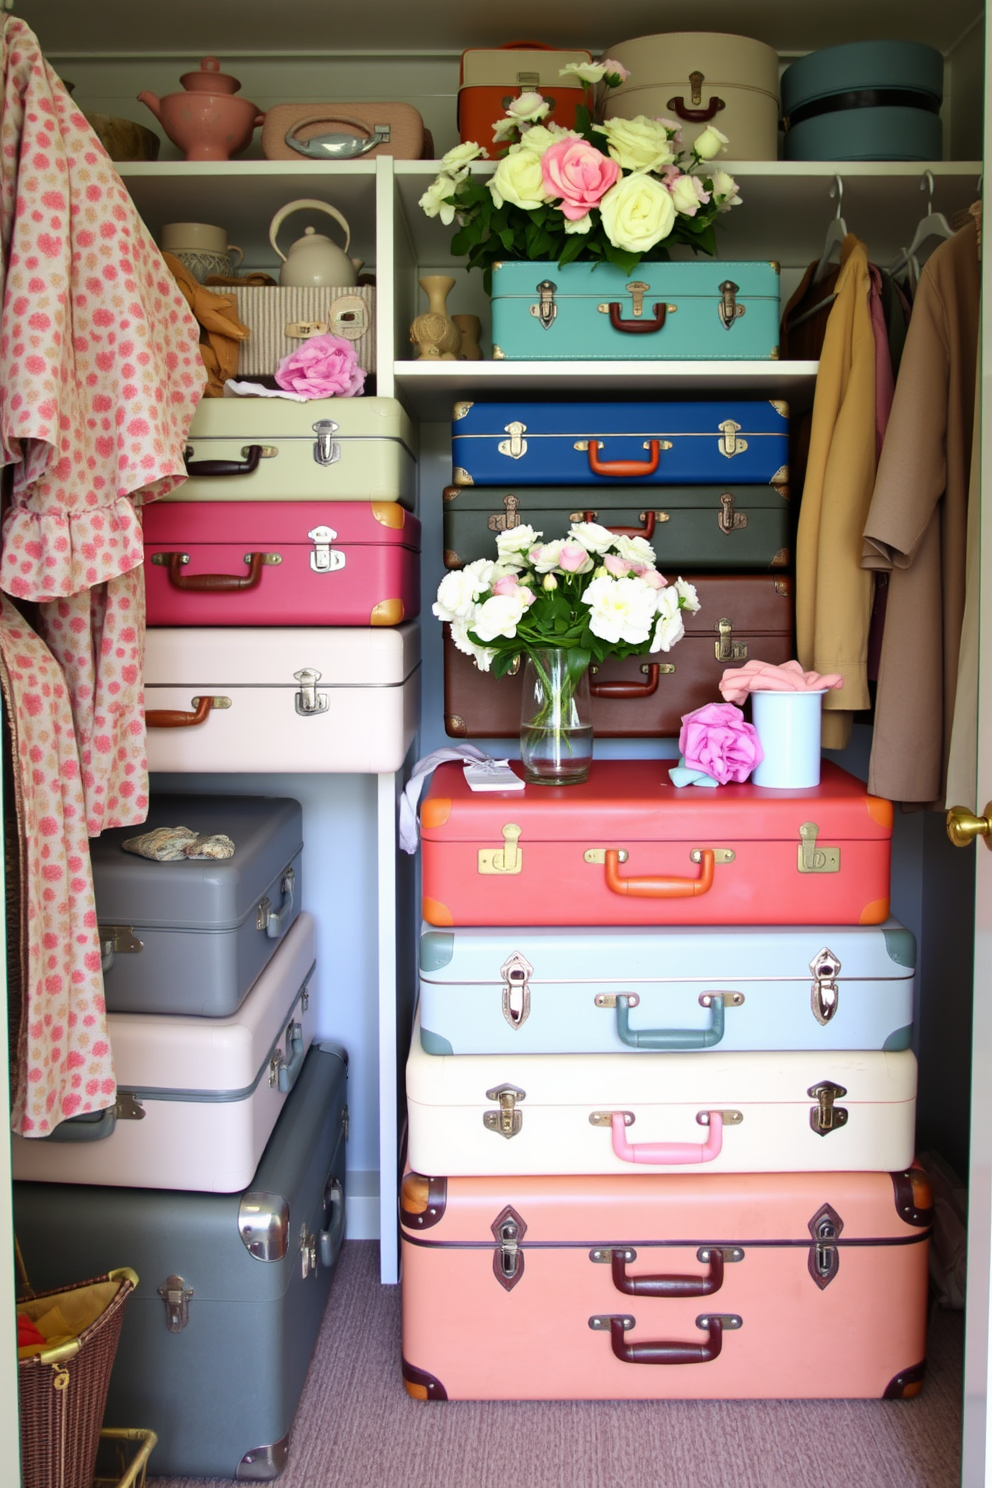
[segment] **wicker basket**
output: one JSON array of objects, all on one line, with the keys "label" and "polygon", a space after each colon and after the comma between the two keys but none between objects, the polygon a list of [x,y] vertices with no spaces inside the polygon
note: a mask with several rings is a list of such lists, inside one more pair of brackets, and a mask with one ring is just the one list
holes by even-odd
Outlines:
[{"label": "wicker basket", "polygon": [[104,1428],[100,1434],[100,1447],[97,1463],[98,1476],[94,1479],[93,1488],[145,1488],[148,1456],[158,1439],[154,1431],[128,1428]]}]

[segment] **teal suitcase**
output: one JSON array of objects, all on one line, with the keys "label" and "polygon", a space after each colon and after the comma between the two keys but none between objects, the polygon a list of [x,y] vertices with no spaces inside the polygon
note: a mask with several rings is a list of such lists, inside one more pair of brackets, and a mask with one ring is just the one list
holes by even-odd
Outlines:
[{"label": "teal suitcase", "polygon": [[848,43],[808,53],[789,66],[781,77],[781,100],[785,129],[785,159],[793,160],[940,160],[943,154],[940,112],[943,88],[944,61],[938,50],[916,41],[892,40]]},{"label": "teal suitcase", "polygon": [[570,361],[595,360],[772,360],[778,358],[780,265],[771,261],[725,262],[710,259],[673,263],[641,263],[631,275],[610,264],[573,263],[560,268],[553,262],[505,262],[492,266],[492,338],[494,359]]}]

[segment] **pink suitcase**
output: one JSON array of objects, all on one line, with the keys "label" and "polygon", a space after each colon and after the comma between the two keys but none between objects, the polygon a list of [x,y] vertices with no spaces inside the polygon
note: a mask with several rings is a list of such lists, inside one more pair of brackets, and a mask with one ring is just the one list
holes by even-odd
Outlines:
[{"label": "pink suitcase", "polygon": [[928,1242],[933,1211],[929,1185],[921,1168],[900,1172],[702,1176],[445,1178],[406,1173],[401,1190],[404,1382],[414,1399],[553,1399],[904,1398],[920,1392],[925,1358]]},{"label": "pink suitcase", "polygon": [[420,521],[395,502],[152,503],[144,509],[145,566],[148,626],[391,626],[419,614]]}]

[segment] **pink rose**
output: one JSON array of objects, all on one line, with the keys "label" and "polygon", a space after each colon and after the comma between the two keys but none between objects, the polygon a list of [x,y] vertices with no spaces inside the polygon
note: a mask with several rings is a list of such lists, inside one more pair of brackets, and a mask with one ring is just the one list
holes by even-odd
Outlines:
[{"label": "pink rose", "polygon": [[514,593],[519,586],[519,581],[517,575],[506,575],[498,579],[492,587],[492,593],[499,595],[504,595]]},{"label": "pink rose", "polygon": [[603,565],[612,576],[622,577],[631,572],[636,572],[637,566],[618,556],[608,553],[603,560]]},{"label": "pink rose", "polygon": [[740,709],[729,703],[717,704],[706,705],[684,716],[679,739],[679,747],[687,768],[703,772],[723,784],[730,782],[743,783],[764,757],[754,726],[745,721]]},{"label": "pink rose", "polygon": [[566,572],[576,572],[592,566],[587,550],[580,544],[565,541],[562,546],[559,554],[558,563],[561,569]]},{"label": "pink rose", "polygon": [[351,342],[331,334],[323,334],[308,338],[295,350],[280,361],[275,373],[275,380],[281,388],[313,398],[358,396],[362,394],[366,373],[358,366],[356,349]]},{"label": "pink rose", "polygon": [[545,187],[548,193],[560,198],[560,209],[565,217],[573,221],[578,221],[597,205],[605,194],[616,182],[620,174],[619,164],[582,139],[563,139],[550,146],[541,158],[542,175]]}]

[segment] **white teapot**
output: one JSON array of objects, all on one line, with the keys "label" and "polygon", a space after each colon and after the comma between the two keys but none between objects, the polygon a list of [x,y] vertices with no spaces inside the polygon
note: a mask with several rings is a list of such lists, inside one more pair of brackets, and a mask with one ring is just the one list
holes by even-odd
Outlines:
[{"label": "white teapot", "polygon": [[[304,287],[354,286],[363,261],[347,257],[347,250],[350,245],[350,228],[342,214],[328,203],[315,199],[298,199],[279,209],[271,222],[269,232],[270,243],[283,262],[279,277],[282,286]],[[293,243],[287,255],[282,252],[276,240],[279,229],[287,215],[304,208],[319,210],[332,217],[343,227],[345,234],[344,251],[327,237],[315,231],[313,227],[307,227],[304,236]]]}]

